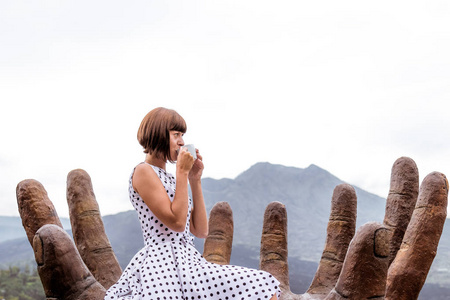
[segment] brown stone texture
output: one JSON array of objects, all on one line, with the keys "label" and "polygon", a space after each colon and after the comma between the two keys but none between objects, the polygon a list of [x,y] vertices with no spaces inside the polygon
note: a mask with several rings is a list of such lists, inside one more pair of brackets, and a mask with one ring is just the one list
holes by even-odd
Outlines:
[{"label": "brown stone texture", "polygon": [[415,163],[412,159],[406,157],[402,157],[397,159],[392,168],[391,175],[390,188],[386,203],[386,208],[384,221],[384,225],[390,230],[390,234],[392,235],[390,245],[390,263],[392,262],[402,242],[404,234],[408,225],[416,203],[419,190],[419,174],[418,169]]},{"label": "brown stone texture", "polygon": [[331,205],[331,211],[327,229],[327,235],[325,245],[319,265],[318,269],[312,282],[307,292],[312,295],[317,294],[325,296],[333,289],[337,281],[347,252],[348,246],[355,233],[355,229],[357,210],[357,200],[356,193],[353,187],[347,184],[339,184],[334,190]]},{"label": "brown stone texture", "polygon": [[36,232],[39,228],[46,224],[54,224],[62,228],[62,225],[53,204],[48,197],[46,190],[40,182],[32,179],[24,180],[19,183],[16,188],[16,195],[19,213],[30,244],[32,244],[33,239]]},{"label": "brown stone texture", "polygon": [[[335,287],[335,292],[347,299],[371,299],[377,297],[382,297],[384,294],[386,277],[389,259],[389,243],[387,231],[381,224],[374,222],[367,223],[359,228],[354,238],[351,242],[343,265],[341,273]],[[326,297],[327,300],[331,298]]]},{"label": "brown stone texture", "polygon": [[84,300],[98,300],[103,298],[105,294],[105,288],[98,283],[81,259],[75,246],[69,235],[60,227],[52,224],[48,224],[40,228],[35,235],[32,243],[38,268],[38,272],[40,276],[47,299]]},{"label": "brown stone texture", "polygon": [[418,199],[410,222],[403,239],[400,249],[390,267],[387,279],[386,295],[385,300],[412,300],[417,299],[420,291],[425,281],[432,262],[435,256],[447,213],[448,191],[448,181],[443,173],[433,172],[425,177],[421,185]]},{"label": "brown stone texture", "polygon": [[233,236],[234,227],[232,210],[227,202],[218,202],[211,209],[209,221],[209,230],[207,238],[205,239],[203,256],[207,261],[218,264],[229,264],[231,255]]},{"label": "brown stone texture", "polygon": [[[268,205],[265,212],[261,240],[260,269],[270,272],[280,281],[282,292],[281,300],[340,300],[349,299],[396,300],[417,299],[435,255],[446,217],[448,190],[448,182],[444,174],[433,172],[423,180],[418,193],[418,170],[413,160],[403,157],[397,160],[392,167],[390,191],[387,199],[385,216],[383,224],[371,222],[361,226],[355,234],[356,209],[356,191],[348,184],[339,185],[335,188],[331,202],[331,210],[323,254],[316,274],[307,292],[298,296],[290,292],[287,243],[287,215],[285,205],[276,201]],[[67,196],[74,237],[77,247],[62,228],[55,210],[43,186],[35,180],[24,180],[18,184],[16,192],[19,209],[28,238],[34,250],[39,273],[48,299],[70,300],[75,299],[102,300],[106,289],[120,276],[120,268],[106,236],[89,175],[84,170],[75,170],[69,173],[67,181]],[[209,261],[220,264],[229,264],[233,237],[233,214],[228,202],[219,202],[211,209],[209,223],[209,234],[205,240],[203,256]]]},{"label": "brown stone texture", "polygon": [[260,269],[267,271],[280,281],[281,286],[286,289],[289,289],[289,275],[287,258],[288,260],[287,239],[287,214],[285,206],[279,202],[272,202],[267,207],[265,211],[261,241],[260,256]]},{"label": "brown stone texture", "polygon": [[96,279],[107,289],[116,282],[120,278],[122,271],[105,232],[100,212],[93,190],[91,179],[87,172],[80,169],[69,172],[67,179],[67,197],[74,240],[80,254],[83,260]]}]

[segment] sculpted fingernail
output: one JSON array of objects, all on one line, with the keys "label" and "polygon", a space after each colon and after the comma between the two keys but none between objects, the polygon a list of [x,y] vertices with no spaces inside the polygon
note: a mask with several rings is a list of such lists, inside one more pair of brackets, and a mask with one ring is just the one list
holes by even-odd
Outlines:
[{"label": "sculpted fingernail", "polygon": [[39,235],[40,234],[36,234],[33,239],[33,246],[35,257],[36,263],[40,266],[44,265],[44,257],[43,242]]}]

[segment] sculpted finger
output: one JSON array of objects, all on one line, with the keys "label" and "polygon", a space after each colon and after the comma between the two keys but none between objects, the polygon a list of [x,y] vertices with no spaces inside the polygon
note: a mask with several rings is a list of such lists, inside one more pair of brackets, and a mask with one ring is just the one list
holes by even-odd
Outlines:
[{"label": "sculpted finger", "polygon": [[260,253],[260,269],[270,273],[280,281],[280,287],[284,290],[290,290],[289,283],[288,257],[287,240],[287,215],[285,205],[279,202],[271,202],[266,208],[264,216]]},{"label": "sculpted finger", "polygon": [[48,224],[39,229],[33,239],[33,247],[40,277],[42,282],[47,299],[86,300],[98,300],[103,299],[106,290],[97,282],[81,259],[75,246],[69,235],[60,227],[52,224]]},{"label": "sculpted finger", "polygon": [[345,184],[339,184],[334,190],[331,205],[331,211],[327,229],[327,236],[325,245],[319,265],[318,269],[307,293],[312,295],[315,294],[326,296],[334,287],[339,277],[349,244],[355,233],[357,209],[357,199],[355,190],[351,185]]},{"label": "sculpted finger", "polygon": [[325,299],[327,300],[348,299],[354,300],[367,299],[375,299],[380,300],[384,299],[386,276],[388,268],[389,258],[389,237],[388,230],[378,223],[372,222],[364,225],[359,228],[354,238],[351,242],[343,265],[341,273],[335,287]]},{"label": "sculpted finger", "polygon": [[96,279],[107,289],[117,281],[121,275],[122,271],[105,232],[103,223],[97,202],[94,194],[90,176],[84,170],[79,169],[69,172],[67,179],[67,199],[69,207],[70,217],[75,243],[83,260]]},{"label": "sculpted finger", "polygon": [[389,269],[387,280],[386,293],[386,300],[390,300],[417,299],[421,289],[425,281],[432,262],[435,256],[447,213],[448,191],[449,190],[448,181],[445,175],[437,172],[433,172],[425,177],[421,185],[418,200],[403,239],[400,249],[397,254]]},{"label": "sculpted finger", "polygon": [[217,202],[211,210],[209,220],[209,231],[204,243],[204,250],[203,255],[206,260],[218,264],[225,265],[230,263],[231,252],[232,248],[233,234],[234,227],[233,220],[233,216],[231,208],[227,202]]},{"label": "sculpted finger", "polygon": [[419,190],[419,176],[417,167],[415,163],[412,159],[405,157],[400,157],[394,164],[392,168],[389,194],[387,198],[384,225],[391,231],[390,259],[390,263],[392,262],[402,242],[404,234],[411,218],[416,203]]},{"label": "sculpted finger", "polygon": [[50,200],[45,189],[40,182],[32,179],[24,180],[19,183],[16,188],[16,196],[18,205],[18,209],[21,217],[23,226],[26,232],[30,244],[32,244],[35,234],[39,228],[46,224],[54,224],[62,228],[62,225],[53,204]]}]

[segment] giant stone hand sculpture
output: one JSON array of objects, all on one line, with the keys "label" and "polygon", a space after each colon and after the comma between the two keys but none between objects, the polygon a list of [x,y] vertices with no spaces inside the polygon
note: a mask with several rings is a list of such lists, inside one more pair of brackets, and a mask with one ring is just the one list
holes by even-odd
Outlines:
[{"label": "giant stone hand sculpture", "polygon": [[[260,268],[273,274],[281,283],[282,299],[329,299],[383,299],[390,300],[417,299],[435,255],[446,217],[448,182],[444,174],[434,172],[425,177],[419,189],[418,170],[413,160],[403,157],[395,162],[392,169],[390,190],[387,200],[385,218],[383,224],[373,222],[361,226],[355,234],[356,209],[357,204],[355,190],[348,184],[338,185],[334,190],[325,246],[318,269],[309,289],[302,295],[293,294],[290,290],[287,257],[287,216],[284,204],[274,201],[267,206],[264,218],[261,242]],[[56,212],[43,186],[35,180],[24,180],[17,185],[17,200],[24,227],[35,254],[38,271],[48,299],[87,299],[98,300],[103,298],[106,289],[120,277],[121,270],[105,233],[89,175],[81,170],[74,170],[68,174],[67,195],[75,244],[62,228]],[[228,264],[230,260],[233,234],[233,220],[231,208],[227,203],[217,203],[210,212],[209,234],[205,241],[203,256],[209,261],[221,264]]]}]

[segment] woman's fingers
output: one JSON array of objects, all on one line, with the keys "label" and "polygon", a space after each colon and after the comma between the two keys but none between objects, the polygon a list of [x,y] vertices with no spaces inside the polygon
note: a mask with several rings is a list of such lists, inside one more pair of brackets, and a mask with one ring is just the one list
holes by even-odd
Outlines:
[{"label": "woman's fingers", "polygon": [[185,172],[189,172],[192,168],[194,164],[195,161],[192,155],[191,155],[187,149],[182,147],[183,148],[180,148],[177,160],[177,168]]}]

